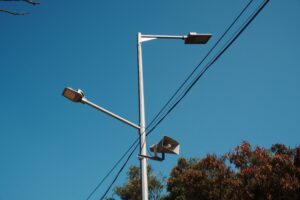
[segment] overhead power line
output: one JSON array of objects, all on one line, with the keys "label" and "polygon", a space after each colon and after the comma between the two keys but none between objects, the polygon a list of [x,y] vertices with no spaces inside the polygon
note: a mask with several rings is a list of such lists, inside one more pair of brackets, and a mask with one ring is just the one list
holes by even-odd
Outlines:
[{"label": "overhead power line", "polygon": [[134,152],[138,146],[137,144],[133,151],[131,151],[131,152],[122,166],[116,175],[112,182],[107,189],[100,199],[101,200],[103,200],[106,196],[109,191],[119,176],[124,169],[128,162],[132,156]]},{"label": "overhead power line", "polygon": [[167,111],[164,111],[165,114],[161,117],[160,118],[156,124],[151,128],[147,135],[148,135],[163,121],[188,93],[198,81],[213,64],[221,57],[224,53],[236,40],[244,31],[251,23],[263,9],[267,4],[270,0],[265,0],[255,11],[247,20],[229,40],[223,47],[221,51],[215,56],[213,58],[200,72],[192,82],[189,86],[187,86],[185,90],[181,93],[175,102],[171,105]]},{"label": "overhead power line", "polygon": [[245,12],[247,10],[254,0],[250,0],[240,13],[235,19],[228,27],[222,35],[218,40],[208,52],[200,62],[195,68],[184,81],[172,96],[161,109],[151,122],[149,123],[148,127],[151,127],[152,123],[153,125],[161,115],[166,109],[169,105],[175,98],[177,95],[191,78],[196,72],[203,63],[213,51],[222,40],[229,31]]},{"label": "overhead power line", "polygon": [[116,168],[125,157],[136,144],[138,141],[138,139],[135,140],[135,141],[128,149],[121,157],[114,165],[110,171],[104,176],[94,189],[89,195],[86,199],[87,200],[89,200],[93,195],[99,188],[110,175]]},{"label": "overhead power line", "polygon": [[[147,136],[152,133],[159,124],[163,121],[188,93],[199,80],[208,69],[212,66],[237,39],[251,23],[263,9],[267,4],[270,0],[265,0],[238,30],[227,42],[220,52],[215,56],[213,58],[200,72],[196,77],[185,89],[176,99],[177,99],[171,106],[170,104],[172,101],[181,90],[188,81],[195,73],[205,60],[217,46],[224,37],[247,9],[254,0],[251,0],[226,30],[224,33],[216,43],[210,50],[197,66],[181,85],[179,88],[159,112],[146,128],[147,132],[148,130]],[[97,186],[88,197],[87,200],[89,199],[115,169],[119,164],[125,157],[129,153],[130,149],[131,151],[126,160],[103,195],[102,194],[101,200],[103,200],[121,173],[122,172],[138,146],[138,137],[126,152],[122,156],[108,173],[100,182]],[[170,109],[166,110],[167,106]],[[153,125],[152,128],[149,126]],[[165,113],[162,115],[160,114]],[[149,128],[151,129],[148,131]]]}]

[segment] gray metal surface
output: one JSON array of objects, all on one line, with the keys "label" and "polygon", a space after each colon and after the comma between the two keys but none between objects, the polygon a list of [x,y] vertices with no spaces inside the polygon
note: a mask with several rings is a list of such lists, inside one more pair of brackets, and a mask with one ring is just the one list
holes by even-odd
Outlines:
[{"label": "gray metal surface", "polygon": [[139,129],[141,128],[137,125],[121,117],[120,116],[113,113],[93,103],[89,101],[85,98],[84,99],[83,97],[81,102],[91,106],[91,107],[96,108],[96,109],[102,111],[100,112],[104,112],[104,113],[109,115],[127,124],[137,129]]}]

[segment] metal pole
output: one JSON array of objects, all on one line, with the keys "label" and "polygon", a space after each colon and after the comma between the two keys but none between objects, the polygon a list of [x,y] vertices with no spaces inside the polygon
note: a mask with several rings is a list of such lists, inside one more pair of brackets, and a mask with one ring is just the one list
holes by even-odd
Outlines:
[{"label": "metal pole", "polygon": [[140,128],[139,126],[121,117],[120,116],[113,113],[109,111],[104,108],[97,105],[89,101],[85,98],[82,98],[81,103],[87,104],[88,105],[109,115],[125,123],[126,124],[130,125],[130,126],[135,128],[139,130]]},{"label": "metal pole", "polygon": [[[142,37],[141,33],[138,33],[137,37],[138,65],[138,82],[139,88],[138,86],[139,92],[139,108],[140,128],[139,132],[140,140],[140,155],[146,155],[146,141],[145,120],[145,116],[144,95],[144,85],[143,76],[142,55]],[[147,160],[145,157],[141,157],[140,160],[141,181],[141,183],[142,200],[148,200],[148,187],[147,166]]]},{"label": "metal pole", "polygon": [[187,38],[187,36],[182,36],[166,35],[143,35],[140,37],[144,38],[148,38],[163,39],[183,39],[183,40]]}]

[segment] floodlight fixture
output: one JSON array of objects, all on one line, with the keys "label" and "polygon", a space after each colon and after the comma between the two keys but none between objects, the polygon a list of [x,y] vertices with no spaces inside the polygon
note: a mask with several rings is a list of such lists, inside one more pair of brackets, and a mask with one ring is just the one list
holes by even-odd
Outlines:
[{"label": "floodlight fixture", "polygon": [[175,154],[179,155],[180,144],[177,141],[170,137],[166,136],[164,136],[161,141],[157,144],[155,144],[150,147],[150,151],[156,153],[162,153]]},{"label": "floodlight fixture", "polygon": [[187,35],[142,35],[140,32],[138,35],[138,39],[139,43],[157,39],[179,39],[184,40],[184,43],[187,44],[206,44],[212,36],[212,34],[200,34],[195,32],[191,32]]},{"label": "floodlight fixture", "polygon": [[[138,156],[141,158],[147,158],[153,160],[159,161],[163,161],[165,158],[165,154],[174,154],[179,155],[180,145],[177,141],[170,137],[166,136],[164,136],[160,142],[151,146],[150,149],[151,152],[154,152],[154,156],[140,155]],[[158,156],[158,153],[162,154],[161,155],[161,157]]]},{"label": "floodlight fixture", "polygon": [[210,34],[199,34],[194,32],[190,32],[187,36],[186,35],[184,40],[186,45],[187,44],[206,44],[208,42],[212,35]]},{"label": "floodlight fixture", "polygon": [[64,89],[62,95],[68,99],[74,102],[82,102],[83,97],[84,99],[84,94],[82,90],[78,89],[77,91],[69,87],[68,87]]}]

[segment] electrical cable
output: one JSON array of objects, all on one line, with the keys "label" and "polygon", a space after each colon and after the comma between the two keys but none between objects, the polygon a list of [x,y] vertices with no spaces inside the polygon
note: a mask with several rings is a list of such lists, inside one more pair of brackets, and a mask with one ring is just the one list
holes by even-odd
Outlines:
[{"label": "electrical cable", "polygon": [[[115,164],[112,168],[102,179],[97,185],[94,189],[88,196],[86,199],[87,200],[89,200],[92,196],[98,189],[108,177],[115,169],[119,164],[125,157],[128,153],[134,146],[138,142],[139,138],[138,137],[128,149]],[[135,147],[134,151],[136,149]]]},{"label": "electrical cable", "polygon": [[138,146],[137,144],[136,146],[132,152],[131,152],[122,166],[115,177],[112,182],[107,189],[100,199],[101,200],[103,200],[106,196],[109,191],[119,176],[125,167],[132,156],[134,152]]},{"label": "electrical cable", "polygon": [[176,96],[188,81],[195,73],[198,69],[212,52],[217,46],[229,31],[233,26],[240,18],[252,3],[255,0],[251,0],[243,9],[240,13],[230,25],[218,40],[208,52],[196,67],[189,75],[180,86],[172,96],[166,103],[154,118],[149,124],[148,127],[150,127],[159,117],[166,108]]},{"label": "electrical cable", "polygon": [[[250,0],[248,3],[234,20],[227,28],[220,38],[218,40],[208,52],[200,62],[195,68],[184,81],[172,96],[161,109],[155,117],[151,121],[147,127],[146,129],[147,135],[147,136],[151,133],[147,131],[151,126],[153,124],[154,124],[163,112],[163,116],[166,112],[165,109],[168,107],[171,102],[181,90],[188,81],[195,73],[198,69],[208,57],[221,41],[234,25],[240,18],[245,12],[247,10],[254,0]],[[148,151],[150,155],[152,154]]]},{"label": "electrical cable", "polygon": [[249,25],[256,17],[260,12],[267,4],[270,1],[268,0],[267,0],[261,4],[256,10],[247,20],[240,28],[232,38],[228,41],[220,52],[213,58],[211,62],[205,66],[197,76],[187,88],[186,90],[181,93],[181,97],[178,97],[175,103],[165,112],[166,114],[162,117],[160,119],[157,123],[151,130],[147,135],[147,136],[164,120],[170,113],[179,103],[187,94],[193,87],[197,82],[212,65],[220,58],[223,54],[234,42],[244,31]]}]

